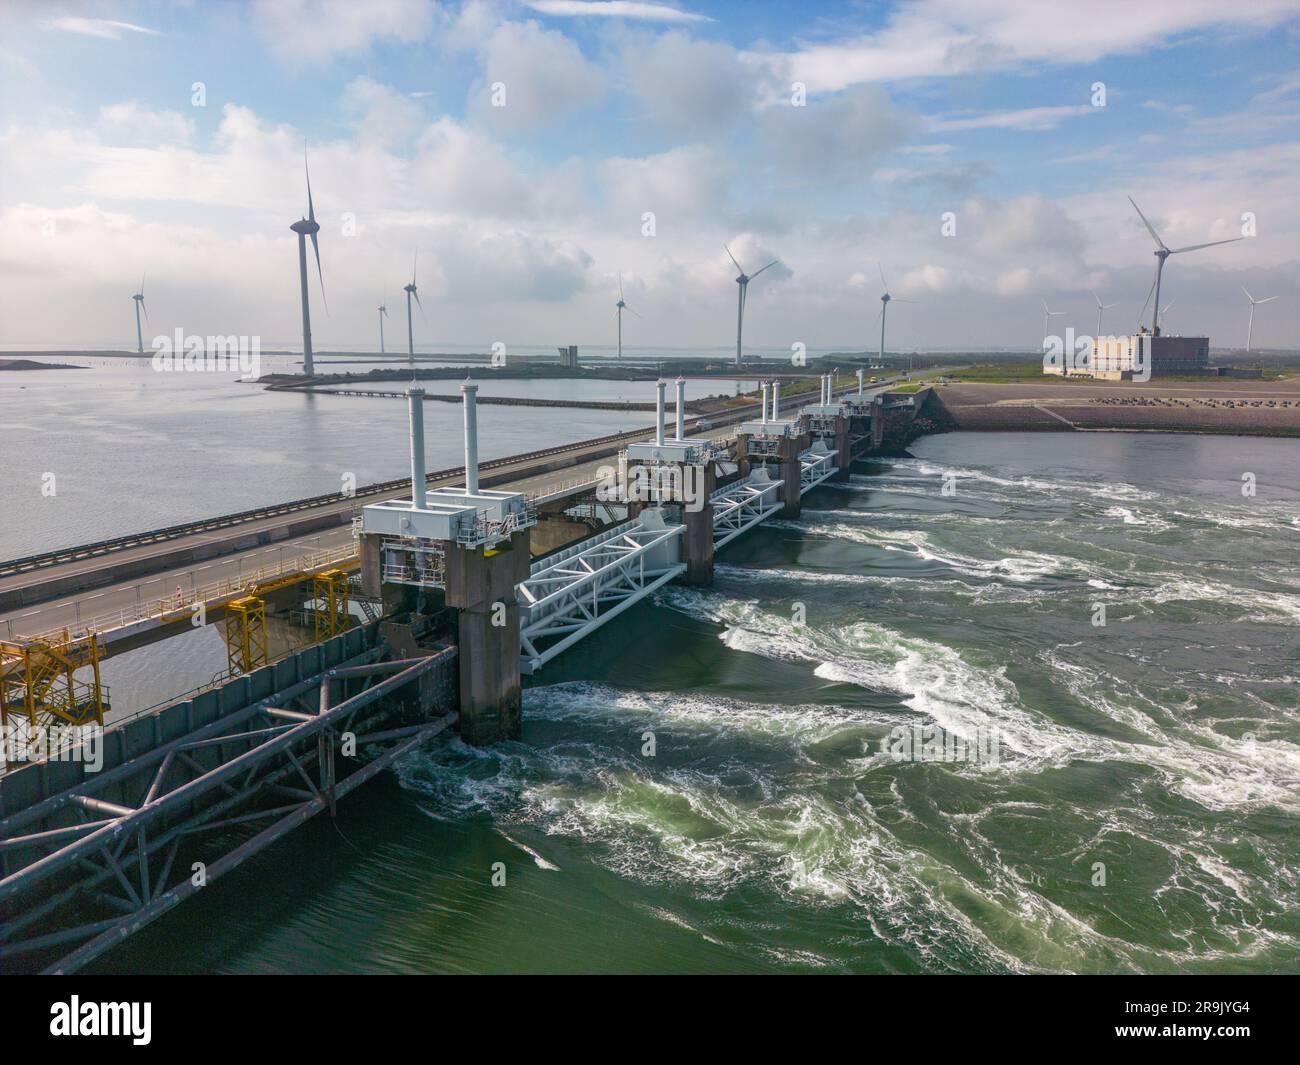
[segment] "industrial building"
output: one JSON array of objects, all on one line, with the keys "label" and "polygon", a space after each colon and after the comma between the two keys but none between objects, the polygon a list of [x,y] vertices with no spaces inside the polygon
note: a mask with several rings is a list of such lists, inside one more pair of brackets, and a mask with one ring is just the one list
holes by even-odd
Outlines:
[{"label": "industrial building", "polygon": [[1073,360],[1063,359],[1044,365],[1044,373],[1068,377],[1085,377],[1101,380],[1144,380],[1148,377],[1176,375],[1205,375],[1219,372],[1209,364],[1209,342],[1207,337],[1153,336],[1143,329],[1134,335],[1098,337],[1093,339],[1091,355],[1084,353]]}]

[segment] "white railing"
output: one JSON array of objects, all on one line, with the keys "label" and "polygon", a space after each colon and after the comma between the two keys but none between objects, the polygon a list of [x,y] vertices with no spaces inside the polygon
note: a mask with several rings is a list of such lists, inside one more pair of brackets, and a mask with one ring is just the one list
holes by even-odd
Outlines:
[{"label": "white railing", "polygon": [[754,482],[747,481],[725,486],[715,491],[710,498],[713,505],[713,537],[715,551],[782,508],[780,493],[782,486],[780,481],[766,480]]},{"label": "white railing", "polygon": [[424,587],[445,587],[445,548],[441,542],[416,539],[412,540],[386,540],[382,546],[382,581]]},{"label": "white railing", "polygon": [[646,525],[639,519],[624,523],[532,565],[529,577],[517,587],[517,600],[520,606],[520,669],[529,674],[594,630],[684,571],[686,565],[677,560],[683,525]]},{"label": "white railing", "polygon": [[836,452],[811,449],[800,455],[800,491],[801,495],[820,484],[836,472],[835,460]]},{"label": "white railing", "polygon": [[350,543],[337,548],[327,549],[278,560],[273,564],[194,588],[187,592],[178,588],[176,595],[142,600],[135,605],[88,618],[77,618],[74,623],[22,637],[31,640],[60,640],[65,629],[73,638],[93,631],[102,637],[112,637],[115,631],[149,623],[162,623],[185,619],[200,604],[207,606],[251,593],[260,585],[282,578],[350,565],[358,559],[356,545]]},{"label": "white railing", "polygon": [[590,489],[594,490],[600,483],[599,479],[589,476],[557,483],[536,491],[527,493],[527,498],[537,505],[547,503],[567,496],[579,494],[584,491]]},{"label": "white railing", "polygon": [[486,544],[490,546],[536,524],[537,520],[537,502],[530,498],[525,498],[523,511],[508,511],[500,521],[488,518],[485,511],[479,511],[472,523],[462,525],[457,529],[456,542],[462,546],[475,547]]}]

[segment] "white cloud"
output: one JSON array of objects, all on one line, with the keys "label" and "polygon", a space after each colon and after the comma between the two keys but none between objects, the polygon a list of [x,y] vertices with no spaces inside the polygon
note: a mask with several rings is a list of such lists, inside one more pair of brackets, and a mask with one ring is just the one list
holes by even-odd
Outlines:
[{"label": "white cloud", "polygon": [[410,44],[425,39],[432,26],[433,4],[428,0],[257,0],[253,14],[255,24],[273,51],[284,59],[295,62],[319,61],[340,54],[365,52],[376,40]]},{"label": "white cloud", "polygon": [[781,174],[810,183],[841,178],[850,173],[857,177],[867,177],[880,158],[904,140],[905,128],[887,94],[879,86],[861,85],[831,97],[811,100],[801,107],[778,103],[764,111],[760,119],[760,132],[769,159]]},{"label": "white cloud", "polygon": [[650,120],[675,133],[700,134],[725,130],[754,108],[758,100],[752,71],[741,62],[735,50],[726,44],[698,40],[679,30],[652,37],[638,37],[625,43],[620,56],[628,87]]},{"label": "white cloud", "polygon": [[1040,63],[1082,65],[1110,55],[1130,55],[1165,44],[1172,37],[1194,31],[1230,27],[1264,31],[1300,13],[1300,0],[1255,0],[1247,5],[1234,0],[1152,0],[1138,5],[1129,0],[1094,0],[1086,4],[1027,3],[1022,0],[918,0],[896,7],[881,30],[848,40],[806,45],[792,52],[748,52],[747,61],[777,73],[784,80],[803,81],[811,92],[836,91],[853,84],[918,77],[947,76]]},{"label": "white cloud", "polygon": [[422,112],[420,106],[412,101],[417,94],[402,95],[363,74],[351,80],[345,88],[341,101],[342,110],[351,117],[361,139],[384,143],[407,142],[416,136],[422,123]]},{"label": "white cloud", "polygon": [[188,142],[193,135],[195,127],[194,120],[175,111],[153,111],[134,100],[104,106],[99,109],[99,125],[107,135],[146,143]]},{"label": "white cloud", "polygon": [[[483,63],[483,76],[470,89],[469,112],[498,131],[514,133],[533,133],[569,116],[574,111],[600,103],[606,91],[606,79],[600,68],[586,59],[577,44],[560,32],[544,29],[535,22],[500,22],[479,47]],[[504,106],[493,106],[494,84],[504,85]]]},{"label": "white cloud", "polygon": [[984,129],[1047,130],[1056,128],[1065,119],[1087,114],[1100,113],[1101,109],[1085,104],[1078,105],[1048,106],[1021,109],[993,111],[977,114],[963,114],[930,117],[926,122],[930,132],[948,132],[973,129]]},{"label": "white cloud", "polygon": [[46,28],[87,36],[114,40],[121,39],[123,32],[134,33],[161,37],[160,31],[128,22],[111,20],[75,17],[64,17],[52,20],[44,24]]},{"label": "white cloud", "polygon": [[664,4],[643,2],[632,0],[528,0],[527,6],[540,13],[560,17],[600,17],[671,23],[702,22],[714,21],[706,16],[681,10]]},{"label": "white cloud", "polygon": [[702,145],[692,145],[641,158],[608,158],[601,163],[598,173],[611,206],[626,219],[626,226],[639,228],[642,212],[655,212],[658,232],[662,234],[680,234],[684,225],[697,216],[718,212],[726,201],[735,172],[733,161],[724,152]]}]

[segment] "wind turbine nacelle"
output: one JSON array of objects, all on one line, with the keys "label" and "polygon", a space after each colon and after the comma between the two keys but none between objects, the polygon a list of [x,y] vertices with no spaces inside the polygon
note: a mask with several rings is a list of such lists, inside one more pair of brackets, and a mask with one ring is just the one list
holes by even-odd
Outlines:
[{"label": "wind turbine nacelle", "polygon": [[304,219],[291,224],[290,229],[294,232],[304,236],[309,236],[320,231],[320,227],[317,222]]}]

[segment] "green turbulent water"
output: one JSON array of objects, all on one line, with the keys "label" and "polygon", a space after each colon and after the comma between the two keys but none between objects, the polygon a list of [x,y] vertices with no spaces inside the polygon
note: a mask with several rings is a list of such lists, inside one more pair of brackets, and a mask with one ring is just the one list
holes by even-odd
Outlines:
[{"label": "green turbulent water", "polygon": [[[417,754],[343,806],[336,825],[320,819],[106,958],[99,969],[290,971],[1296,972],[1300,927],[1300,711],[1300,446],[1296,442],[1145,434],[961,434],[920,440],[914,458],[884,461],[808,495],[800,519],[772,521],[723,550],[711,588],[669,587],[548,666],[526,693],[524,740],[481,751],[450,741]],[[918,724],[998,738],[997,762],[897,761],[880,747],[896,728]],[[1242,495],[1243,474],[1254,475],[1255,496]]]}]

